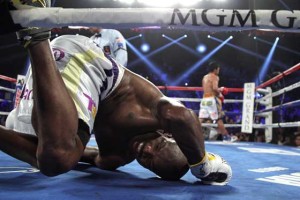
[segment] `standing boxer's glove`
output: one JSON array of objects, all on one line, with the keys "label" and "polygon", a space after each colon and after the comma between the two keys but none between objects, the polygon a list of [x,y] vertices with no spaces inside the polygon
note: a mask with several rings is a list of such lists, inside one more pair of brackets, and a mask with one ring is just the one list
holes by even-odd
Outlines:
[{"label": "standing boxer's glove", "polygon": [[220,87],[219,90],[222,94],[223,95],[227,95],[229,92],[228,88],[224,87]]},{"label": "standing boxer's glove", "polygon": [[231,178],[232,176],[232,170],[230,166],[228,164],[223,158],[216,154],[210,153],[206,153],[206,154],[202,161],[198,164],[190,166],[191,172],[194,176],[200,179],[204,184],[211,185],[218,185],[222,186],[227,184]]},{"label": "standing boxer's glove", "polygon": [[[16,32],[17,38],[25,48],[32,46],[40,42],[51,38],[51,33],[50,29],[44,28],[33,27],[29,27],[20,30]],[[15,8],[16,9],[31,9],[37,7],[43,8],[44,7],[49,7],[50,5],[51,0],[10,0],[11,4],[11,6]]]}]

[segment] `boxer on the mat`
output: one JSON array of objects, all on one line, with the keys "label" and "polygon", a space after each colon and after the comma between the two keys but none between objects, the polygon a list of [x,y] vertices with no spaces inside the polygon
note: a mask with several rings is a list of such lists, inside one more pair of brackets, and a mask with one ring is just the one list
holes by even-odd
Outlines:
[{"label": "boxer on the mat", "polygon": [[[157,87],[145,79],[125,68],[103,53],[88,37],[68,35],[59,37],[53,40],[50,45],[49,41],[51,34],[49,30],[34,28],[24,28],[17,32],[18,38],[28,51],[31,61],[31,67],[28,72],[21,101],[15,111],[15,118],[25,126],[32,126],[35,135],[24,134],[17,130],[18,126],[13,126],[14,130],[0,126],[0,149],[4,152],[39,169],[44,174],[48,176],[54,176],[68,172],[81,160],[95,165],[102,169],[113,170],[136,159],[143,166],[165,179],[171,180],[178,179],[185,174],[189,167],[192,174],[207,184],[226,185],[231,178],[232,173],[230,167],[225,160],[218,155],[206,152],[200,123],[195,113],[178,102],[163,95]],[[99,150],[86,146],[92,132],[95,136]],[[176,143],[157,133],[157,129],[171,134]]]}]

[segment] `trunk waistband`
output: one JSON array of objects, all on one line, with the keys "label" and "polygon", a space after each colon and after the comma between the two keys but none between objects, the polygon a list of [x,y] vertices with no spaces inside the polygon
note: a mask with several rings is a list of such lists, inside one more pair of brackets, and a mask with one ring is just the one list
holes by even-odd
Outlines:
[{"label": "trunk waistband", "polygon": [[211,93],[205,93],[203,96],[203,98],[214,97],[215,97],[215,95]]}]

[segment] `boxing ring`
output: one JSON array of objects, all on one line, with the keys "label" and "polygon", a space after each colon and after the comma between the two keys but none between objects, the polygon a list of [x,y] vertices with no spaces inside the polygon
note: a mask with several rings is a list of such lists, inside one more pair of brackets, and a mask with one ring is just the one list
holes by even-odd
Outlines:
[{"label": "boxing ring", "polygon": [[[300,158],[300,149],[284,146],[260,143],[252,143],[242,142],[227,144],[220,142],[211,142],[206,142],[206,147],[208,151],[219,153],[230,163],[233,171],[233,178],[227,186],[213,186],[203,185],[189,172],[179,181],[164,181],[159,179],[151,172],[142,167],[135,161],[113,172],[107,171],[81,164],[75,169],[65,174],[53,178],[46,177],[30,166],[0,152],[0,199],[15,200],[23,199],[28,200],[57,199],[57,200],[64,199],[76,200],[83,199],[126,199],[131,200],[150,199],[159,200],[164,199],[173,200],[201,199],[250,200],[254,199],[272,200],[276,199],[280,200],[285,199],[294,200],[299,199],[300,179],[300,172],[299,168]],[[95,145],[93,138],[88,145]]]},{"label": "boxing ring", "polygon": [[[229,162],[233,171],[233,177],[228,185],[222,187],[203,185],[189,172],[179,181],[163,181],[156,177],[153,173],[142,167],[135,161],[112,172],[103,170],[81,163],[73,170],[65,174],[50,178],[43,175],[37,170],[26,164],[0,152],[0,199],[14,200],[25,199],[31,200],[52,199],[106,199],[169,199],[226,199],[230,200],[275,199],[285,199],[294,200],[299,199],[300,179],[300,149],[292,147],[275,145],[267,143],[247,142],[224,143],[220,141],[206,141],[206,150],[220,154]],[[103,27],[121,27],[121,23],[125,28],[145,25],[156,25],[170,27],[170,19],[174,14],[174,10],[159,10],[159,15],[153,18],[153,9],[141,16],[141,11],[136,15],[123,9],[108,18],[105,10],[82,10],[81,14],[72,15],[73,10],[48,8],[46,13],[43,9],[27,11],[12,11],[13,17],[15,21],[25,26],[29,25],[51,27],[59,25],[91,25],[99,24],[98,19],[108,19],[103,22]],[[300,69],[299,63],[282,74],[256,87],[255,91],[262,93],[264,97],[255,101],[266,108],[252,113],[265,118],[265,124],[253,124],[253,128],[259,128],[264,129],[267,140],[272,139],[272,128],[277,127],[291,127],[300,126],[300,122],[273,123],[271,113],[283,107],[299,106],[299,100],[282,105],[273,105],[272,101],[266,100],[300,87],[299,82],[274,92],[267,86],[285,76]],[[20,92],[17,79],[1,76],[0,79],[16,84],[14,89],[0,86],[0,90],[16,95],[14,100],[1,99],[0,102],[17,103]],[[279,29],[270,24],[269,15],[272,11],[256,11],[261,28]],[[203,91],[201,87],[177,87],[159,86],[163,90]],[[295,24],[299,22],[300,11],[281,11],[279,18],[296,17]],[[180,24],[177,18],[172,27],[192,28],[193,22],[187,20],[188,25]],[[176,99],[183,102],[201,102],[200,98],[177,98]],[[232,13],[232,10],[222,10],[207,14],[214,16]],[[244,88],[229,88],[229,92],[243,93]],[[224,103],[242,103],[243,100],[234,100],[226,99]],[[247,21],[243,29],[254,29],[251,23]],[[228,24],[224,24],[224,26],[216,29],[216,31],[228,30]],[[225,124],[225,127],[241,127],[241,124]],[[92,137],[88,145],[96,146],[95,139]],[[234,30],[240,30],[240,23],[233,24]],[[82,14],[87,15],[91,20],[88,24]],[[7,116],[9,111],[0,111],[0,115]],[[215,124],[204,123],[203,126],[216,127]],[[203,30],[210,30],[212,27],[202,25]],[[249,11],[239,11],[244,16],[248,15]],[[299,32],[296,26],[289,30]],[[219,18],[215,17],[212,22],[216,22]],[[115,11],[107,9],[110,13]],[[191,11],[183,11],[187,14]],[[66,21],[66,14],[69,16]]]},{"label": "boxing ring", "polygon": [[[0,199],[39,199],[81,199],[85,198],[96,199],[206,199],[250,200],[255,199],[287,199],[294,200],[298,199],[300,183],[300,149],[287,146],[281,146],[268,143],[246,142],[225,143],[221,141],[206,141],[206,150],[220,154],[230,163],[233,171],[233,178],[226,187],[202,185],[189,171],[180,181],[167,181],[161,180],[154,174],[141,166],[135,161],[115,171],[106,171],[81,163],[73,170],[65,174],[50,178],[43,175],[36,169],[1,152],[0,153]],[[300,122],[276,123],[272,124],[270,112],[281,107],[277,105],[273,106],[270,102],[265,100],[280,95],[283,91],[287,92],[300,87],[299,82],[277,91],[272,92],[268,86],[281,78],[300,69],[299,63],[283,73],[256,87],[255,90],[265,94],[262,98],[256,99],[257,103],[264,102],[265,109],[253,112],[254,114],[269,113],[262,116],[270,119],[266,120],[266,124],[253,124],[253,128],[261,128],[265,130],[265,134],[269,134],[268,130],[278,126],[285,127],[298,126]],[[1,79],[16,85],[16,89],[0,87],[0,89],[18,95],[20,90],[19,81],[15,79],[1,76]],[[202,91],[202,87],[179,87],[157,86],[163,90]],[[178,98],[174,98],[181,101],[190,101],[199,103],[202,99],[196,98]],[[244,88],[229,88],[229,92],[243,92]],[[240,103],[244,100],[228,99],[224,103]],[[298,100],[280,106],[289,106],[300,105]],[[241,127],[241,124],[225,124],[226,127]],[[88,145],[96,146],[95,138],[91,138]],[[203,124],[203,126],[215,127],[215,124]],[[1,112],[1,115],[7,115],[9,112]]]}]

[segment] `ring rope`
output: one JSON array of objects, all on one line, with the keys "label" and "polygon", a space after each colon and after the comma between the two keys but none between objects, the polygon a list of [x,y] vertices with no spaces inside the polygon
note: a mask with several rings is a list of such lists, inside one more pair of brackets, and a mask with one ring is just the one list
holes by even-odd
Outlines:
[{"label": "ring rope", "polygon": [[253,124],[253,127],[256,128],[268,128],[268,127],[272,128],[287,127],[296,127],[300,126],[300,121],[296,121],[298,122],[290,122],[278,123],[268,124],[270,125],[264,124]]},{"label": "ring rope", "polygon": [[[227,111],[225,110],[223,111],[225,115],[240,115],[243,113],[239,111],[238,112],[236,111]],[[199,110],[192,110],[196,113],[199,113]]]},{"label": "ring rope", "polygon": [[265,100],[269,98],[278,96],[286,92],[288,92],[300,87],[300,81],[298,82],[293,84],[287,87],[272,93],[268,94],[261,98],[256,100],[258,102]]},{"label": "ring rope", "polygon": [[[261,129],[271,127],[271,128],[288,127],[296,127],[300,126],[300,121],[296,121],[298,122],[290,122],[278,123],[268,124],[270,125],[264,124],[253,124],[253,128],[257,128]],[[217,124],[207,123],[202,123],[202,126],[205,127],[217,128],[218,126]],[[228,127],[240,127],[243,125],[239,124],[225,124],[223,125],[227,128]]]},{"label": "ring rope", "polygon": [[281,79],[288,75],[289,75],[294,72],[298,70],[300,70],[300,63],[299,63],[295,65],[289,69],[274,77],[265,82],[260,85],[256,87],[256,89],[263,88],[265,88],[275,82],[276,82]]},{"label": "ring rope", "polygon": [[[78,9],[63,8],[34,8],[36,9],[16,10],[10,12],[15,24],[19,24],[24,27],[40,27],[85,26],[97,26],[113,28],[134,28],[150,26],[158,26],[168,28],[173,28],[196,29],[200,31],[238,31],[245,30],[268,29],[279,30],[283,32],[299,32],[300,30],[297,26],[300,22],[300,10],[259,10],[217,9],[191,9],[185,8],[181,9],[175,8],[100,8]],[[249,20],[242,21],[238,18]],[[224,16],[221,21],[220,16]],[[288,26],[293,22],[291,27]]]},{"label": "ring rope", "polygon": [[[176,86],[157,86],[158,89],[163,90],[180,91],[203,91],[203,87],[192,87]],[[228,92],[239,92],[237,93],[243,92],[243,88],[228,88]]]},{"label": "ring rope", "polygon": [[7,115],[11,112],[4,112],[0,111],[0,115]]},{"label": "ring rope", "polygon": [[14,83],[18,82],[17,81],[16,79],[12,78],[2,75],[0,75],[0,79]]},{"label": "ring rope", "polygon": [[[202,126],[205,127],[217,128],[219,126],[217,124],[209,123],[201,123]],[[224,124],[225,127],[240,127],[243,125],[239,124]]]},{"label": "ring rope", "polygon": [[279,110],[281,107],[291,107],[300,105],[300,100],[297,100],[293,101],[280,105],[275,106],[271,108],[266,109],[258,111],[255,112],[255,114],[263,113],[273,111]]},{"label": "ring rope", "polygon": [[203,91],[203,88],[201,87],[191,87],[175,86],[157,86],[158,89],[162,90],[181,91]]},{"label": "ring rope", "polygon": [[[202,98],[183,98],[175,97],[171,97],[171,98],[179,101],[188,102],[201,102],[202,100]],[[225,99],[224,102],[226,103],[230,103],[243,102],[243,100],[231,99]]]},{"label": "ring rope", "polygon": [[10,100],[0,99],[0,102],[7,102],[12,103],[12,100]]},{"label": "ring rope", "polygon": [[[240,111],[227,111],[225,110],[223,111],[225,115],[240,115],[243,113]],[[199,113],[199,110],[192,110],[196,113]]]},{"label": "ring rope", "polygon": [[9,92],[15,93],[15,89],[12,89],[0,86],[0,90],[6,91]]}]

